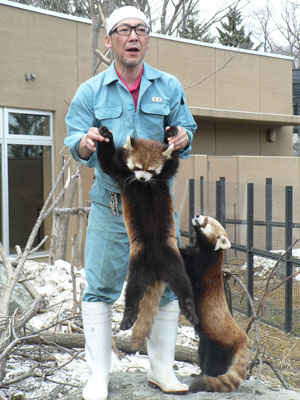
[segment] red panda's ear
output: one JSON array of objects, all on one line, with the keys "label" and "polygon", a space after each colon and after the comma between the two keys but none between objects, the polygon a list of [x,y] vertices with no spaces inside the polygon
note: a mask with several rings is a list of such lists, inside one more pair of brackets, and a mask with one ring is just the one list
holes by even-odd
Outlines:
[{"label": "red panda's ear", "polygon": [[126,144],[122,147],[128,150],[130,154],[133,150],[134,145],[135,141],[134,138],[132,138],[129,136],[127,136],[126,140]]},{"label": "red panda's ear", "polygon": [[172,145],[169,145],[167,149],[162,153],[165,158],[167,159],[171,158],[171,154],[172,154],[174,148],[174,144],[170,144]]},{"label": "red panda's ear", "polygon": [[231,247],[231,244],[229,240],[225,235],[221,234],[218,238],[214,249],[215,251],[220,249],[220,248],[225,250]]}]

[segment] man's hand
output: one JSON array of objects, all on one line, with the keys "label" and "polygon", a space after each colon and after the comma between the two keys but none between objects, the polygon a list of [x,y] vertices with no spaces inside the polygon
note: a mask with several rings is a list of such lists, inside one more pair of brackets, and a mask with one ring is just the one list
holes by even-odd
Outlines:
[{"label": "man's hand", "polygon": [[[174,144],[174,150],[184,149],[188,146],[189,140],[188,134],[187,133],[183,127],[179,126],[178,128],[178,132],[176,135],[176,136],[169,137],[168,140],[169,145],[172,144]],[[166,127],[166,132],[169,128],[170,130],[170,127]]]},{"label": "man's hand", "polygon": [[78,151],[80,158],[87,160],[89,159],[92,153],[96,151],[97,143],[98,141],[102,142],[103,141],[109,142],[109,139],[104,137],[100,135],[99,130],[99,129],[95,127],[91,127],[88,131],[83,137],[80,142]]}]

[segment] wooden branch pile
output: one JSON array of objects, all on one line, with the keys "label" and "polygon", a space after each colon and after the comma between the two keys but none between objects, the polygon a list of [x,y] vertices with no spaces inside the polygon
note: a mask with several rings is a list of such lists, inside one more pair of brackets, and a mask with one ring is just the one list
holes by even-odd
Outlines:
[{"label": "wooden branch pile", "polygon": [[[63,196],[66,192],[71,182],[79,178],[80,170],[77,169],[73,175],[68,178],[55,199],[54,198],[55,193],[61,182],[65,170],[69,164],[70,158],[65,163],[58,176],[54,186],[45,203],[30,234],[23,253],[17,245],[17,256],[13,261],[7,256],[1,243],[0,244],[0,251],[1,261],[5,268],[7,278],[6,281],[1,276],[0,287],[1,291],[0,304],[0,382],[2,382],[5,376],[6,363],[11,350],[21,341],[19,333],[27,324],[33,316],[37,313],[41,306],[42,302],[42,298],[28,281],[24,281],[22,274],[24,265],[29,255],[35,252],[47,238],[46,236],[37,247],[33,248],[33,244],[41,225],[45,219],[57,206]],[[17,311],[12,315],[9,314],[9,305],[11,297],[17,282],[21,282],[28,291],[34,300],[29,308],[23,312]]]},{"label": "wooden branch pile", "polygon": [[[80,269],[83,264],[82,248],[84,229],[84,219],[86,215],[88,215],[90,208],[83,206],[83,195],[82,182],[80,174],[82,168],[82,164],[77,162],[73,170],[78,171],[77,179],[70,182],[68,190],[65,194],[60,203],[59,206],[53,209],[52,220],[52,229],[49,253],[49,264],[54,265],[55,261],[59,259],[65,260],[67,251],[69,226],[70,216],[76,215],[78,219],[78,227],[76,253],[76,264]],[[78,207],[73,207],[76,191],[78,195]]]}]

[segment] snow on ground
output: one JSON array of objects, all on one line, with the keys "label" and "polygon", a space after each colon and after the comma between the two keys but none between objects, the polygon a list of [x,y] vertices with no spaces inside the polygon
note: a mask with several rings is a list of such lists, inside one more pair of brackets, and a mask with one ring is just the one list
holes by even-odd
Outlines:
[{"label": "snow on ground", "polygon": [[[34,285],[37,291],[45,297],[46,311],[35,316],[29,323],[34,330],[39,330],[54,325],[57,321],[69,318],[72,314],[73,299],[72,294],[73,285],[71,277],[71,267],[69,263],[59,260],[52,266],[46,263],[38,263],[34,261],[26,262],[24,272],[31,276],[35,276]],[[50,346],[46,364],[49,369],[49,365],[53,366],[54,373],[49,377],[50,381],[43,381],[39,378],[33,376],[9,388],[5,393],[11,396],[19,393],[24,395],[24,399],[37,399],[60,398],[74,385],[80,387],[85,383],[88,377],[88,371],[84,357],[84,350],[78,349],[78,357],[72,360],[75,351],[60,351]],[[111,372],[125,373],[130,372],[147,372],[149,363],[148,357],[138,353],[120,358],[112,351]],[[9,380],[37,365],[37,361],[30,360],[21,355],[14,354],[8,361],[8,371],[5,379]],[[124,335],[132,334],[130,332],[119,332],[119,325],[123,315],[124,291],[120,298],[113,306],[112,328],[113,334]],[[197,344],[193,327],[180,327],[178,334],[178,343],[196,348]],[[181,376],[188,376],[199,372],[198,367],[187,363],[175,362],[174,368]],[[84,272],[83,270],[76,270],[76,293],[79,300],[82,287],[85,283]],[[39,346],[21,345],[17,353],[30,352],[33,359],[39,355]],[[51,328],[51,331],[60,332],[68,332],[68,322],[66,325],[59,328]],[[56,382],[66,382],[70,385],[62,390]],[[61,390],[55,397],[51,397],[57,388]],[[54,370],[66,362],[70,362],[62,368]]]},{"label": "snow on ground", "polygon": [[[260,256],[255,255],[253,259],[254,267],[254,275],[262,278],[267,276],[271,270],[275,265],[277,261]],[[292,256],[296,258],[300,258],[300,249],[293,249],[292,252]],[[273,253],[282,254],[285,252],[282,250],[274,250]],[[295,281],[300,281],[300,274],[295,277]],[[247,269],[247,264],[245,264],[240,268],[243,270]],[[295,273],[299,271],[299,268],[295,267]]]}]

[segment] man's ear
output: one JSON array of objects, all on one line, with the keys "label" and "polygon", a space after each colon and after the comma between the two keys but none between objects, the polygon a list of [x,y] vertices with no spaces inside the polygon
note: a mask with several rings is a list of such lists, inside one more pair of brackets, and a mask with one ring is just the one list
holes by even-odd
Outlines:
[{"label": "man's ear", "polygon": [[111,36],[107,35],[105,37],[105,45],[107,49],[113,48],[112,47],[111,40]]}]

